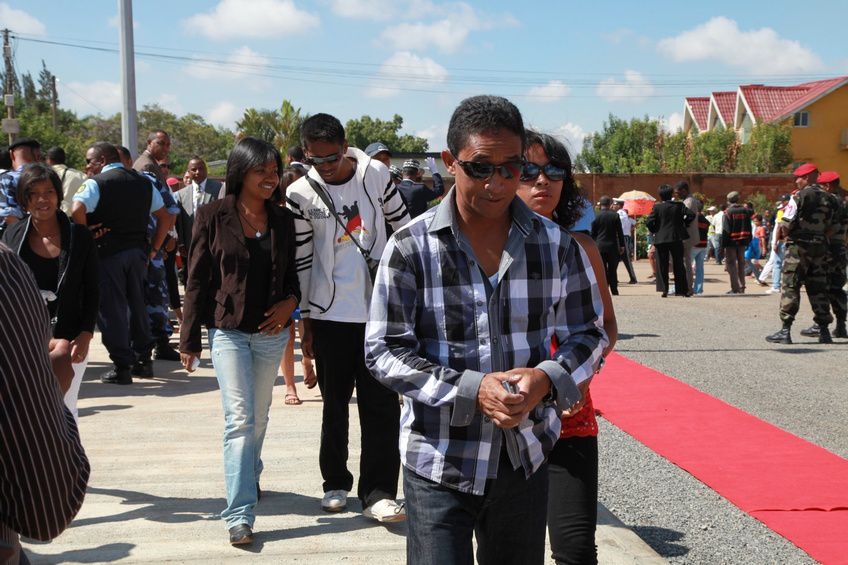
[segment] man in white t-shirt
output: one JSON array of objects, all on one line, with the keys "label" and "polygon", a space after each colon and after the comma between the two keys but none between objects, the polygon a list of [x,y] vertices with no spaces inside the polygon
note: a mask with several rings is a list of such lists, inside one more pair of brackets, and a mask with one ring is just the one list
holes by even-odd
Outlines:
[{"label": "man in white t-shirt", "polygon": [[624,209],[624,200],[613,199],[612,210],[618,213],[620,219],[626,247],[626,252],[623,257],[623,261],[630,277],[629,284],[637,284],[637,278],[631,260],[633,252],[633,237],[636,221],[630,217],[626,209]]},{"label": "man in white t-shirt", "polygon": [[391,181],[388,168],[358,149],[348,147],[343,126],[334,116],[319,113],[305,120],[300,129],[305,152],[304,162],[312,167],[307,174],[290,185],[287,192],[288,205],[295,217],[296,243],[296,261],[302,294],[300,309],[304,322],[303,353],[316,361],[319,386],[323,396],[323,416],[319,462],[323,480],[322,508],[331,513],[346,509],[347,495],[353,487],[353,477],[347,467],[348,451],[349,403],[355,386],[362,434],[360,472],[358,492],[366,516],[381,522],[403,521],[406,516],[403,506],[396,503],[400,467],[399,444],[400,409],[397,395],[374,379],[364,361],[364,337],[373,286],[370,265],[379,260],[387,241],[387,223],[397,230],[410,220],[401,195]]}]

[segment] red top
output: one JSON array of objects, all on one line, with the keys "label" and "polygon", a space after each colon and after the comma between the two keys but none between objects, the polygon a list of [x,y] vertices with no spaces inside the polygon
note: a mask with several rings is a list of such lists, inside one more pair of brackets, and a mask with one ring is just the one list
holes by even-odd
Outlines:
[{"label": "red top", "polygon": [[[592,401],[590,391],[586,392],[586,402],[582,408],[575,414],[571,416],[561,415],[561,431],[560,438],[577,437],[596,437],[598,434],[598,426]],[[555,352],[556,346],[552,341],[551,351],[552,355]]]}]

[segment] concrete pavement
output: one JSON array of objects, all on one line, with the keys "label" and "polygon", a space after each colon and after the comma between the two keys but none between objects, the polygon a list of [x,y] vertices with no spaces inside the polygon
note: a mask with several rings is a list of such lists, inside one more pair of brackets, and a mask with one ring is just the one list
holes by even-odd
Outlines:
[{"label": "concrete pavement", "polygon": [[[404,563],[406,525],[382,526],[360,516],[360,503],[351,497],[348,512],[328,515],[319,508],[322,494],[317,452],[320,437],[321,401],[318,389],[307,390],[298,379],[302,406],[285,406],[282,378],[278,379],[263,455],[265,468],[262,479],[263,498],[257,509],[256,542],[246,550],[229,546],[225,526],[217,517],[224,506],[224,494],[221,437],[223,419],[216,379],[207,355],[198,371],[190,377],[174,363],[154,361],[156,379],[136,379],[132,386],[103,385],[97,376],[108,368],[108,358],[97,335],[93,343],[90,364],[80,391],[80,431],[93,469],[85,504],[71,527],[52,543],[25,543],[25,548],[33,563],[166,562],[205,562],[222,563],[249,558],[270,562],[301,563]],[[634,533],[601,506],[597,539],[601,563],[615,565],[666,563]],[[351,411],[351,470],[358,469],[359,428],[355,409]]]}]

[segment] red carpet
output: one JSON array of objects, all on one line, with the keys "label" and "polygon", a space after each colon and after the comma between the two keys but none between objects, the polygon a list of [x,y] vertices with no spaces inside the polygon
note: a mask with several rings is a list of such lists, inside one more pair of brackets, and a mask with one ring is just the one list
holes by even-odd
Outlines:
[{"label": "red carpet", "polygon": [[608,420],[662,456],[685,470],[739,507],[794,543],[815,559],[826,564],[848,564],[848,461],[826,450],[776,427],[724,402],[650,368],[613,353],[608,358],[604,370],[592,384],[592,396],[596,409]]}]

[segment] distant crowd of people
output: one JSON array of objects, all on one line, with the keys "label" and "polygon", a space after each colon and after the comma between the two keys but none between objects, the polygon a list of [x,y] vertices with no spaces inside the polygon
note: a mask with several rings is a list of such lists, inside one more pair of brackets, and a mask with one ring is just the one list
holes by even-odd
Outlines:
[{"label": "distant crowd of people", "polygon": [[[393,166],[390,148],[377,140],[362,150],[349,146],[340,120],[323,112],[308,117],[300,129],[301,144],[283,156],[272,144],[249,136],[237,142],[228,156],[224,182],[210,178],[204,158],[192,156],[182,177],[171,174],[169,133],[156,129],[138,159],[126,148],[101,140],[87,148],[84,173],[68,167],[63,149],[50,148],[43,162],[39,141],[23,138],[12,144],[0,178],[0,291],[7,300],[0,312],[0,348],[12,361],[0,366],[0,410],[28,418],[1,418],[0,539],[10,560],[21,555],[16,533],[50,540],[70,522],[82,503],[89,470],[77,430],[77,398],[96,326],[113,365],[99,380],[120,386],[156,376],[154,361],[179,361],[188,372],[196,371],[204,352],[203,328],[222,399],[225,506],[221,514],[231,545],[251,544],[264,467],[261,457],[277,374],[283,371],[286,405],[300,405],[295,382],[294,337],[299,334],[305,386],[318,386],[323,400],[321,439],[317,454],[324,494],[319,504],[325,512],[345,511],[355,478],[348,467],[350,402],[355,389],[361,429],[361,462],[355,490],[365,516],[383,524],[409,520],[408,563],[472,563],[472,537],[481,563],[544,563],[546,528],[556,563],[597,563],[598,428],[589,385],[617,341],[613,295],[619,294],[617,268],[624,261],[631,284],[638,282],[631,261],[634,223],[620,201],[602,197],[597,212],[575,183],[570,154],[557,138],[525,128],[520,111],[504,97],[478,96],[463,100],[452,115],[441,162],[456,183],[447,191],[433,156]],[[765,226],[731,192],[721,213],[707,217],[686,183],[659,187],[659,201],[647,219],[659,293],[689,296],[703,292],[704,263],[710,253],[727,264],[732,294],[744,293],[746,266],[765,276],[745,253],[756,234],[761,258],[767,250]],[[797,307],[797,286],[805,281],[814,309],[820,342],[829,339],[828,295],[833,299],[837,337],[845,337],[845,299],[832,290],[845,284],[845,206],[837,206],[838,178],[824,192],[807,166],[796,171],[799,189],[778,215],[770,255],[784,253],[771,269],[783,283],[784,344]],[[842,257],[842,279],[822,268]],[[23,454],[26,449],[46,454],[37,461]],[[170,344],[178,325],[179,350]],[[400,478],[406,499],[397,500]]]}]

